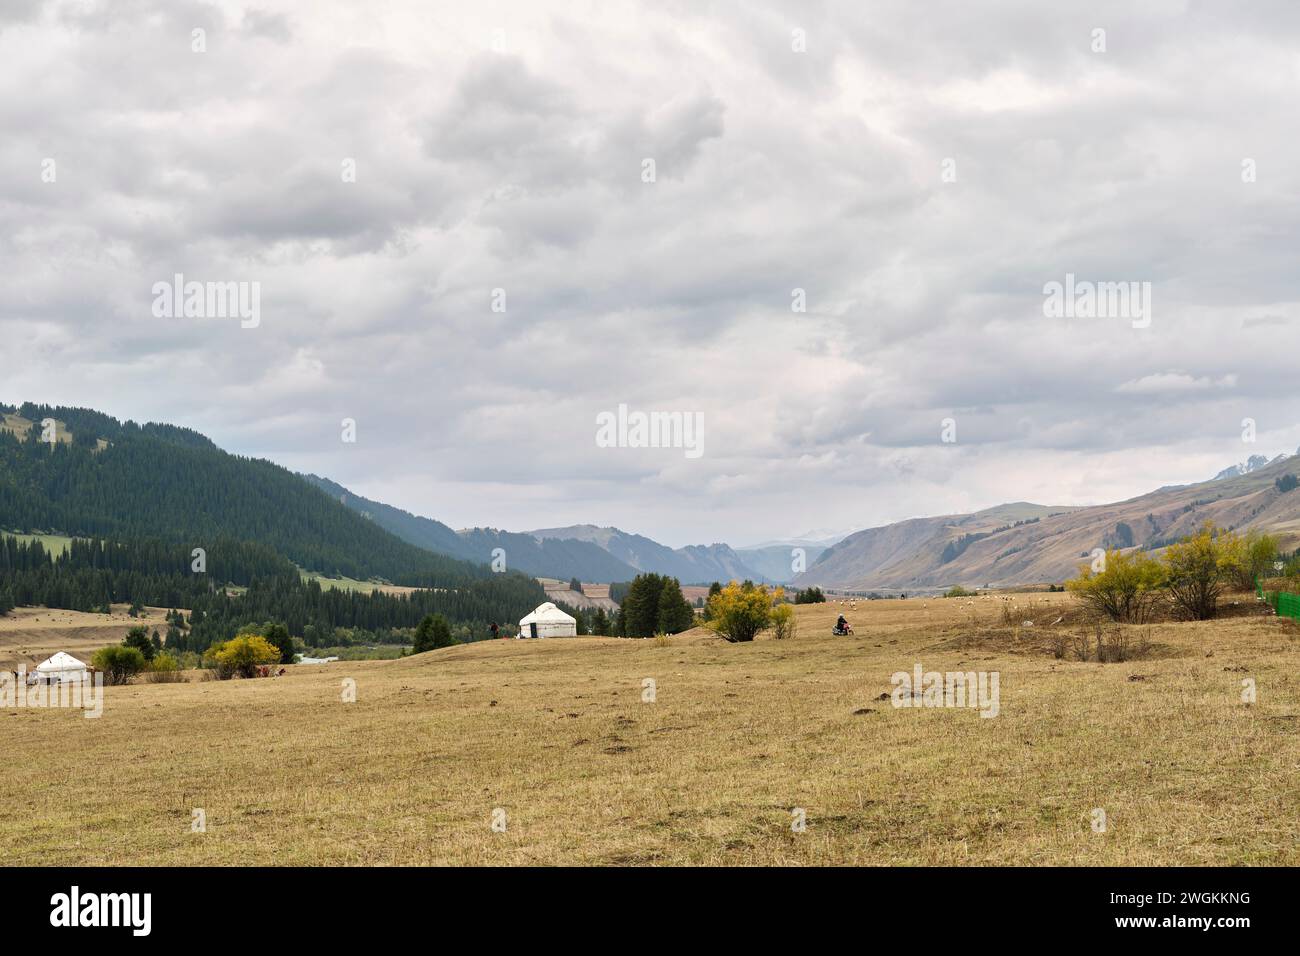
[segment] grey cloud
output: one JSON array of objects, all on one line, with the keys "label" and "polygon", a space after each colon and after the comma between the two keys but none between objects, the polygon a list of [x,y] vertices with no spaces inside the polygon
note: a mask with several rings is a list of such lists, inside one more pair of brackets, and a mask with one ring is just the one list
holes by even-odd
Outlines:
[{"label": "grey cloud", "polygon": [[[1067,11],[1024,0],[989,8],[911,2],[717,5],[671,2],[654,15],[611,3],[577,19],[560,7],[524,3],[435,25],[417,4],[390,4],[379,18],[353,19],[348,4],[322,3],[310,18],[275,0],[241,12],[218,5],[127,1],[6,7],[0,32],[1,218],[0,338],[7,346],[0,400],[62,401],[198,427],[237,452],[262,454],[451,523],[527,528],[597,520],[676,542],[772,537],[1031,498],[1106,500],[1208,475],[1243,456],[1239,421],[1253,416],[1268,452],[1300,445],[1291,359],[1300,344],[1300,279],[1294,269],[1300,196],[1291,76],[1300,12],[1294,4],[1102,3]],[[262,281],[262,327],[151,318],[149,286],[178,270],[199,279]],[[618,404],[705,414],[705,458],[596,448],[593,415]],[[1047,319],[1041,287],[1064,276],[1151,281],[1155,319],[1145,331],[1121,319]],[[338,442],[339,418],[359,420],[359,446]],[[191,28],[209,30],[209,53],[190,53]],[[510,53],[487,49],[493,29],[507,26]],[[942,445],[939,422],[956,417],[959,443]],[[1107,53],[1089,51],[1090,30],[1107,29]],[[40,181],[42,158],[58,160],[58,183]],[[658,182],[640,182],[642,158],[656,158]],[[343,158],[356,158],[357,183],[340,182]],[[791,29],[807,30],[808,52],[790,50]],[[808,312],[790,311],[794,287],[807,290]],[[1242,182],[1242,159],[1257,161],[1258,181]],[[489,308],[496,287],[508,292],[505,314]],[[944,159],[956,160],[957,182],[940,180]]]}]

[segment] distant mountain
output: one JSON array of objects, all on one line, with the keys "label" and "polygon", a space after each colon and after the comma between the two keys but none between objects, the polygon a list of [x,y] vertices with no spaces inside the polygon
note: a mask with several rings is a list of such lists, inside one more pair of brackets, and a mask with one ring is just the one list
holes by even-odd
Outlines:
[{"label": "distant mountain", "polygon": [[758,550],[773,547],[802,547],[806,549],[812,547],[823,549],[833,546],[859,529],[854,528],[838,532],[825,529],[814,529],[794,537],[768,540],[749,545],[736,546],[737,553]]},{"label": "distant mountain", "polygon": [[534,577],[551,577],[566,580],[576,577],[583,581],[600,582],[630,581],[636,574],[636,570],[595,545],[579,541],[539,540],[531,535],[481,528],[457,531],[440,522],[358,495],[333,481],[314,475],[303,475],[305,479],[323,490],[331,497],[405,541],[430,551],[483,564],[491,564],[500,548],[506,569],[520,571]]},{"label": "distant mountain", "polygon": [[1154,551],[1197,530],[1207,520],[1227,529],[1259,528],[1279,535],[1288,549],[1300,542],[1300,492],[1282,492],[1275,484],[1283,475],[1300,473],[1300,461],[1281,455],[1266,464],[1192,485],[1165,487],[1124,502],[1088,507],[1064,508],[1025,504],[1006,505],[973,514],[913,519],[858,532],[823,553],[794,583],[852,590],[941,588],[957,584],[968,586],[1000,586],[1063,581],[1077,573],[1077,566],[1096,548],[1143,547]]},{"label": "distant mountain", "polygon": [[798,562],[805,568],[810,567],[825,551],[855,532],[851,530],[838,532],[827,529],[814,529],[793,538],[770,540],[747,546],[737,547],[735,551],[747,565],[770,581],[781,584],[790,584],[798,574],[794,569]]},{"label": "distant mountain", "polygon": [[535,530],[529,533],[542,540],[555,539],[587,542],[601,548],[634,569],[677,577],[682,584],[703,584],[720,581],[751,579],[757,581],[769,579],[746,564],[737,552],[727,544],[696,545],[673,549],[643,536],[624,532],[616,528],[591,525],[577,525],[568,527]]},{"label": "distant mountain", "polygon": [[955,568],[949,567],[975,542],[998,533],[1034,526],[1050,515],[1071,511],[1068,507],[1052,507],[1020,502],[996,507],[972,514],[916,518],[858,532],[824,551],[804,574],[796,576],[794,583],[799,587],[814,585],[852,589],[938,587]]},{"label": "distant mountain", "polygon": [[1252,455],[1244,462],[1232,465],[1217,474],[1212,480],[1221,480],[1246,475],[1288,458],[1287,454],[1280,454],[1271,460],[1263,455]]},{"label": "distant mountain", "polygon": [[808,542],[793,541],[788,543],[772,544],[750,548],[736,549],[736,553],[746,565],[768,580],[782,584],[790,583],[796,577],[793,569],[797,556],[794,550],[802,548],[804,567],[810,567],[826,549],[825,546]]},{"label": "distant mountain", "polygon": [[638,570],[596,545],[578,540],[540,539],[529,533],[515,533],[487,528],[460,530],[458,535],[473,554],[482,555],[481,560],[492,561],[496,549],[501,549],[508,568],[522,571],[534,576],[567,580],[577,577],[580,581],[606,583],[632,581]]},{"label": "distant mountain", "polygon": [[435,520],[415,515],[389,505],[359,496],[333,481],[313,474],[303,474],[303,478],[336,500],[411,544],[439,553],[486,564],[487,559],[471,554],[471,549],[450,527]]}]

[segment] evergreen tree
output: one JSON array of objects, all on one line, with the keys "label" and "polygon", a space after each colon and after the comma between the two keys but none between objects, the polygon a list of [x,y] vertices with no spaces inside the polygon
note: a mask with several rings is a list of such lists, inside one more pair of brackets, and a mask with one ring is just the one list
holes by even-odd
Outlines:
[{"label": "evergreen tree", "polygon": [[453,636],[447,619],[441,613],[432,615],[432,645],[434,649],[447,647],[457,643]]},{"label": "evergreen tree", "polygon": [[155,649],[150,639],[146,628],[142,626],[135,626],[130,629],[123,641],[123,646],[136,649],[146,662],[151,661],[155,653]]},{"label": "evergreen tree", "polygon": [[597,607],[594,613],[591,626],[591,630],[593,634],[601,636],[609,636],[611,627],[610,620],[603,607]]},{"label": "evergreen tree", "polygon": [[295,651],[292,638],[287,627],[279,623],[275,623],[266,628],[263,635],[269,644],[277,648],[280,652],[280,664],[290,664],[294,662]]},{"label": "evergreen tree", "polygon": [[677,633],[694,626],[694,613],[683,596],[678,579],[653,573],[637,575],[631,584],[620,610],[623,637],[650,637],[657,633]]},{"label": "evergreen tree", "polygon": [[658,622],[659,599],[663,584],[663,577],[654,573],[639,574],[633,580],[621,607],[624,637],[649,637],[656,633]]},{"label": "evergreen tree", "polygon": [[663,578],[657,611],[657,628],[659,633],[674,634],[689,629],[695,625],[695,615],[691,607],[682,594],[678,580],[674,578]]},{"label": "evergreen tree", "polygon": [[434,619],[432,614],[426,616],[419,622],[414,635],[412,653],[416,654],[425,652],[434,649],[433,634]]},{"label": "evergreen tree", "polygon": [[422,619],[416,629],[412,653],[421,653],[431,650],[450,646],[456,643],[447,620],[442,614],[429,614]]},{"label": "evergreen tree", "polygon": [[826,599],[820,588],[816,587],[811,587],[805,590],[800,590],[796,592],[794,604],[803,604],[824,603]]}]

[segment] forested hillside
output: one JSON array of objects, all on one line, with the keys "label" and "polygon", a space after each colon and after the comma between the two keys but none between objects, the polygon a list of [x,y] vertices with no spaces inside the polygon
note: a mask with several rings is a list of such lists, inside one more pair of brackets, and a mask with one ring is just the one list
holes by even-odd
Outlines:
[{"label": "forested hillside", "polygon": [[0,536],[0,613],[16,605],[38,605],[92,612],[120,603],[192,609],[191,628],[168,639],[169,647],[198,651],[234,635],[242,624],[279,621],[312,646],[329,645],[337,628],[361,631],[382,642],[393,629],[414,627],[427,613],[443,613],[451,622],[467,625],[467,638],[488,637],[488,622],[513,622],[545,598],[539,584],[519,574],[489,574],[456,587],[414,591],[409,594],[364,593],[321,587],[317,581],[303,581],[294,565],[264,545],[217,538],[207,554],[207,571],[195,572],[188,546],[152,540],[117,542],[75,540],[57,557],[36,541],[23,542],[11,536]]},{"label": "forested hillside", "polygon": [[[410,544],[438,553],[467,560],[471,559],[468,547],[451,527],[435,520],[415,515],[401,509],[357,495],[348,489],[329,479],[311,473],[299,476],[319,488],[332,498]],[[478,563],[487,563],[487,557],[478,557]]]},{"label": "forested hillside", "polygon": [[[377,577],[412,586],[446,586],[490,575],[487,565],[454,560],[404,542],[291,472],[270,462],[227,454],[196,432],[164,425],[119,424],[115,419],[90,410],[24,405],[17,413],[34,424],[21,439],[12,431],[0,431],[0,528],[13,531],[55,531],[70,535],[133,538],[152,537],[202,548],[220,538],[260,542],[306,569],[364,579]],[[71,441],[42,442],[39,422],[43,417],[58,420]]]},{"label": "forested hillside", "polygon": [[[279,620],[310,644],[326,643],[342,627],[381,638],[393,629],[414,627],[426,613],[441,612],[470,636],[487,635],[487,623],[514,621],[546,598],[536,581],[519,573],[493,573],[489,566],[433,553],[399,539],[293,473],[271,463],[227,454],[198,432],[166,425],[125,423],[88,409],[26,405],[16,408],[0,406],[0,529],[23,532],[55,532],[74,537],[66,553],[55,556],[40,544],[0,535],[0,613],[17,604],[102,612],[115,603],[194,609],[193,626],[172,645],[197,651],[232,636],[240,625]],[[301,579],[300,569],[363,579],[379,579],[423,589],[409,594],[344,591]],[[42,419],[57,421],[54,442],[43,440]],[[193,554],[203,548],[203,563],[196,569]]]}]

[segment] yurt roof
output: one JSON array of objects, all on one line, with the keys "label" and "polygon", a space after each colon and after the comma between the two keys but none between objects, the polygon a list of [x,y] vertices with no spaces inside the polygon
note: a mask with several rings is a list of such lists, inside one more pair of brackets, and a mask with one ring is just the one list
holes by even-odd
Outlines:
[{"label": "yurt roof", "polygon": [[519,621],[521,626],[533,623],[576,623],[575,618],[561,610],[553,602],[547,602],[540,605],[533,611]]},{"label": "yurt roof", "polygon": [[87,665],[63,651],[59,651],[38,665],[35,669],[40,672],[52,672],[72,670],[87,670]]}]

